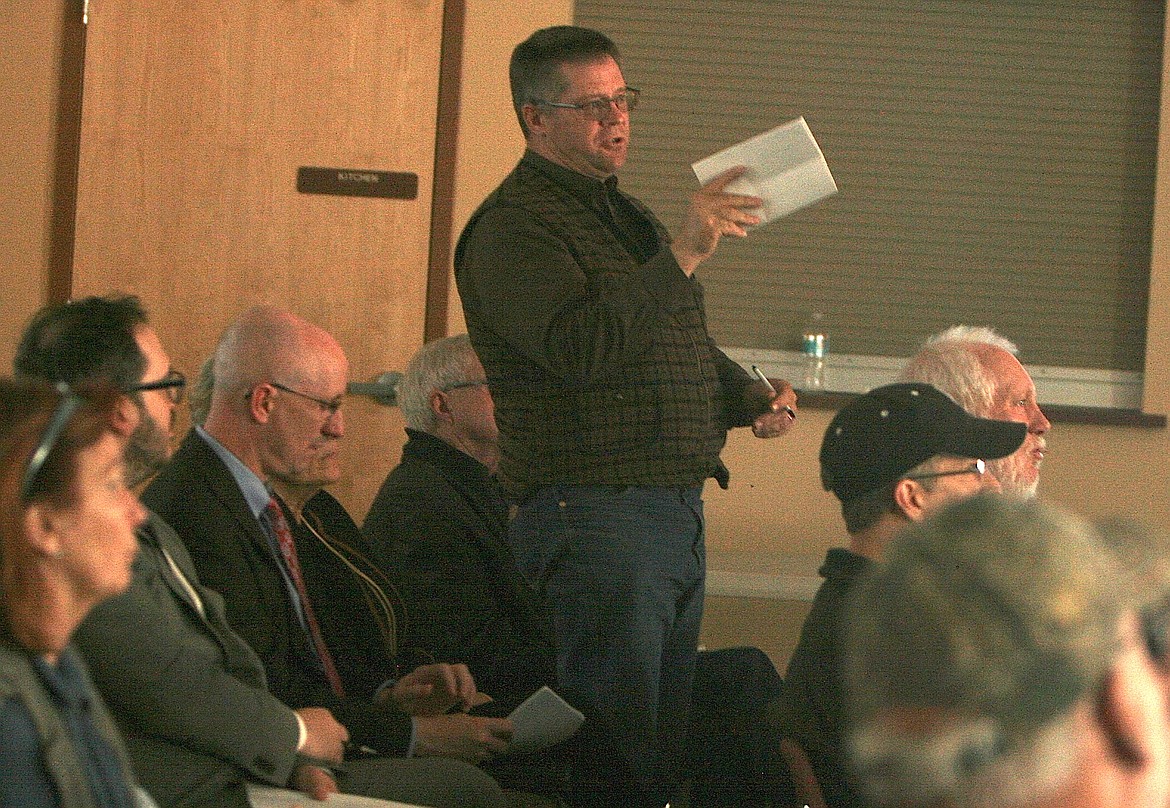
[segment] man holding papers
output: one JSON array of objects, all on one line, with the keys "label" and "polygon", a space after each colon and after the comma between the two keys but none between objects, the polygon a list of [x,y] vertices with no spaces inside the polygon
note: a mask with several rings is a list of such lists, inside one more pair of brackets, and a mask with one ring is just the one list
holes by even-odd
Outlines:
[{"label": "man holding papers", "polygon": [[499,480],[517,509],[508,537],[525,576],[547,596],[554,613],[561,695],[586,713],[583,741],[592,748],[574,772],[574,804],[662,806],[669,797],[685,730],[703,599],[705,560],[701,490],[708,476],[726,486],[728,475],[718,456],[731,426],[750,426],[758,437],[782,436],[793,423],[795,396],[787,382],[775,381],[775,396],[717,349],[707,332],[701,287],[692,275],[725,235],[741,236],[759,220],[760,198],[724,192],[743,170],[725,171],[693,195],[682,229],[674,239],[642,203],[618,190],[614,175],[626,161],[632,113],[640,92],[626,83],[613,42],[597,31],[562,25],[537,32],[514,50],[510,68],[513,103],[528,147],[520,163],[474,214],[456,246],[456,275],[471,340],[484,366],[500,432]]}]

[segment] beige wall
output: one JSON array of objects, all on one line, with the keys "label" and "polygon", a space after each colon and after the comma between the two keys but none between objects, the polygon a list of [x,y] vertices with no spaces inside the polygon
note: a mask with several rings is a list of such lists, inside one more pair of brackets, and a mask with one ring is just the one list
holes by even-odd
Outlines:
[{"label": "beige wall", "polygon": [[67,3],[56,0],[36,0],[24,3],[7,3],[0,18],[0,101],[0,214],[0,256],[4,291],[0,295],[0,369],[9,369],[19,331],[34,311],[47,300],[51,251],[54,162],[56,145],[59,68],[64,16]]}]

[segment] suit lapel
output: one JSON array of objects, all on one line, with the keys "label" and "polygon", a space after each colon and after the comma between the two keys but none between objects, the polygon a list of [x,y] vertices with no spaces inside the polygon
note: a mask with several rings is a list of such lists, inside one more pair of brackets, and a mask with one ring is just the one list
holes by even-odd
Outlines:
[{"label": "suit lapel", "polygon": [[[140,541],[159,552],[158,565],[162,579],[177,598],[202,617],[204,612],[200,605],[192,595],[192,590],[185,586],[168,562],[172,560],[193,587],[195,580],[193,566],[180,541],[176,544],[163,538],[166,534],[165,523],[152,511],[148,511],[148,520],[138,530]],[[181,553],[186,562],[186,568],[177,556]]]},{"label": "suit lapel", "polygon": [[272,556],[268,538],[258,519],[251,511],[238,484],[227,467],[207,442],[192,431],[187,438],[193,455],[192,459],[206,483],[210,492],[223,506],[236,522],[238,526],[251,541],[261,549],[266,556]]}]

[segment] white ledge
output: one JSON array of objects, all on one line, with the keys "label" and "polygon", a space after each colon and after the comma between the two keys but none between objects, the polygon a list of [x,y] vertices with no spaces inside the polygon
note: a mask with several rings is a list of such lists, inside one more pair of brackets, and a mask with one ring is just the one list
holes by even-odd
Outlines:
[{"label": "white ledge", "polygon": [[[1038,399],[1043,404],[1140,410],[1143,390],[1143,374],[1134,372],[1050,366],[1025,365],[1036,385]],[[861,394],[879,386],[892,383],[909,358],[868,355],[830,353],[825,362],[825,391]],[[756,364],[770,377],[786,379],[800,389],[806,363],[801,352],[747,348],[724,348],[726,354],[747,369]]]},{"label": "white ledge", "polygon": [[756,553],[708,551],[706,594],[714,596],[763,598],[811,602],[822,581],[817,572],[823,560],[819,557],[797,556],[781,556],[765,558]]}]

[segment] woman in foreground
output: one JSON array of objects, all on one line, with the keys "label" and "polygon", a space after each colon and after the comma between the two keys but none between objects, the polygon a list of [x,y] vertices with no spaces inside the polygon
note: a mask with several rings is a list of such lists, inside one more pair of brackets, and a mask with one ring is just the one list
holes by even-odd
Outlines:
[{"label": "woman in foreground", "polygon": [[134,530],[144,520],[145,510],[125,484],[123,462],[126,435],[114,428],[119,397],[113,389],[93,389],[80,394],[63,385],[0,378],[0,806],[128,808],[142,803],[114,724],[89,681],[82,659],[68,647],[72,633],[93,606],[127,588],[137,547]]}]

